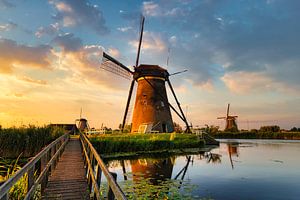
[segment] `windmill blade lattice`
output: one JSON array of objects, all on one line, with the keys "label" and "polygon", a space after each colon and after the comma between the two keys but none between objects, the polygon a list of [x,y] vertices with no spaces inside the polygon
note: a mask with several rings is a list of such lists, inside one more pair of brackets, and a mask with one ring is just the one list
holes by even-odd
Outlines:
[{"label": "windmill blade lattice", "polygon": [[106,57],[103,56],[102,61],[100,68],[107,71],[122,77],[126,79],[131,80],[132,78],[132,74],[127,70],[126,70],[119,65],[114,62]]}]

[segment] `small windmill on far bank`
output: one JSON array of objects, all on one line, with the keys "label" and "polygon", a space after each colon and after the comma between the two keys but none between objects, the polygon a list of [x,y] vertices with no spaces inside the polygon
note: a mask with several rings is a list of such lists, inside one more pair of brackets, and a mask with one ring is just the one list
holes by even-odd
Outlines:
[{"label": "small windmill on far bank", "polygon": [[226,121],[225,131],[238,131],[238,127],[236,122],[236,118],[239,116],[230,116],[229,114],[230,104],[228,104],[227,111],[227,113],[225,117],[219,117],[216,119],[225,119]]},{"label": "small windmill on far bank", "polygon": [[83,118],[82,117],[82,109],[81,107],[80,115],[79,119],[76,119],[75,122],[76,125],[79,130],[83,132],[83,131],[88,130],[90,129],[87,119]]}]

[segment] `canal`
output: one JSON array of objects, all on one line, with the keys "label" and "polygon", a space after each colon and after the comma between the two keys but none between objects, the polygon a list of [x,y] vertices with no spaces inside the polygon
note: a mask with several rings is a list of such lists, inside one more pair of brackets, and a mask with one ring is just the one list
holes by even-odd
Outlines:
[{"label": "canal", "polygon": [[166,156],[159,156],[159,155],[144,157],[121,160],[113,160],[107,161],[110,171],[118,173],[118,181],[123,188],[129,193],[131,198],[154,198],[159,199],[168,197],[170,199],[214,199],[219,200],[262,199],[295,200],[300,198],[300,141],[278,140],[234,140],[220,140],[220,147],[212,149],[208,152],[202,152],[194,155]]}]

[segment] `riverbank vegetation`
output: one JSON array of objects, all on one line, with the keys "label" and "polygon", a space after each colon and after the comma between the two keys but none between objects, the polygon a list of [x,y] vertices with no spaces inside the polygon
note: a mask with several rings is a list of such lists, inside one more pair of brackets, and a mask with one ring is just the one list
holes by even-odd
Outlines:
[{"label": "riverbank vegetation", "polygon": [[258,129],[245,130],[231,131],[220,131],[218,126],[206,126],[208,127],[202,129],[202,131],[204,131],[208,133],[214,137],[218,139],[281,139],[296,140],[300,140],[300,129],[295,127],[294,127],[290,130],[284,130],[279,127],[280,126],[274,125],[272,126],[263,126]]},{"label": "riverbank vegetation", "polygon": [[10,128],[0,128],[0,157],[11,158],[15,158],[19,156],[17,155],[22,155],[22,157],[31,157],[35,155],[45,146],[60,136],[65,132],[59,128],[54,128],[49,126],[41,127],[37,127],[29,125],[29,126],[20,127],[18,128],[14,127]]},{"label": "riverbank vegetation", "polygon": [[213,136],[214,137],[218,139],[281,139],[296,140],[300,140],[300,132],[268,132],[250,131],[242,131],[238,132],[219,132],[212,134]]},{"label": "riverbank vegetation", "polygon": [[167,150],[175,149],[194,148],[204,147],[204,142],[197,136],[193,134],[168,133],[161,133],[159,134],[110,134],[94,135],[89,137],[91,142],[97,151],[101,154],[105,154],[125,152],[147,152],[156,150],[162,150],[160,151]]}]

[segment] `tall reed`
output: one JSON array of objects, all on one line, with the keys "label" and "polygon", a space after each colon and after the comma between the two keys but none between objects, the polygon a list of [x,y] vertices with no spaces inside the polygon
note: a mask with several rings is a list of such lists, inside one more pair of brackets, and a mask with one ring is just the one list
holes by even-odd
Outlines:
[{"label": "tall reed", "polygon": [[22,153],[22,157],[31,157],[35,155],[45,146],[55,139],[63,134],[63,130],[58,128],[53,128],[49,126],[40,127],[36,127],[31,125],[30,126],[17,128],[15,127],[3,129],[4,128],[0,129],[0,156],[7,158],[15,158]]}]

